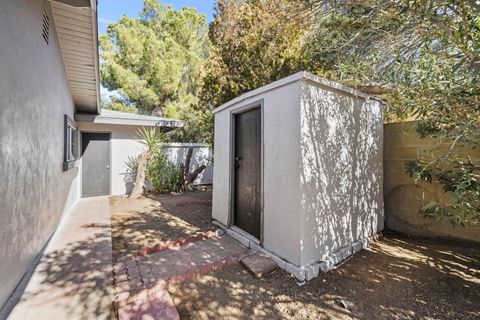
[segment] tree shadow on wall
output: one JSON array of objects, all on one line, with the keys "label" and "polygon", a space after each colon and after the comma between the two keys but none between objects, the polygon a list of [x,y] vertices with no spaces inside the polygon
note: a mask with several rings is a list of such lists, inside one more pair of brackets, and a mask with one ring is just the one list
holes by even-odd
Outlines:
[{"label": "tree shadow on wall", "polygon": [[320,258],[358,240],[377,233],[383,229],[383,197],[382,193],[383,177],[383,152],[382,148],[383,132],[383,124],[382,111],[375,101],[368,100],[309,86],[302,102],[301,131],[301,146],[302,158],[300,191],[302,195],[302,205],[306,214],[304,240],[305,245],[315,248],[320,254]]},{"label": "tree shadow on wall", "polygon": [[[207,167],[201,172],[200,172],[195,180],[195,184],[211,184],[213,175],[212,156],[212,152],[208,146],[203,146],[201,147],[197,146],[192,148],[193,149],[191,158],[190,163],[190,172],[192,172],[201,165],[205,165]],[[164,146],[163,150],[169,159],[178,166],[183,163],[185,164],[189,147],[187,146],[176,147],[168,146]]]}]

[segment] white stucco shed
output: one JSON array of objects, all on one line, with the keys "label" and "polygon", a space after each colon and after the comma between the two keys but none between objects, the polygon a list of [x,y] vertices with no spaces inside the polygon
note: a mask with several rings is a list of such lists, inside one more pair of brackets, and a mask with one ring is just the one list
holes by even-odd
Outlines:
[{"label": "white stucco shed", "polygon": [[212,213],[213,219],[233,236],[248,246],[259,249],[273,258],[279,266],[291,272],[300,280],[308,280],[317,275],[320,270],[326,271],[367,245],[372,237],[382,231],[384,223],[382,158],[383,150],[383,116],[381,102],[363,93],[305,72],[300,72],[240,96],[214,110],[215,119],[213,206]]}]

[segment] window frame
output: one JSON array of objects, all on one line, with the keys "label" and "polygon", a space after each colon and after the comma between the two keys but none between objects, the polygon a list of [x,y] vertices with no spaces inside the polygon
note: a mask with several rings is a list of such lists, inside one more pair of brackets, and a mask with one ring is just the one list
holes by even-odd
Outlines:
[{"label": "window frame", "polygon": [[64,118],[64,145],[63,166],[63,170],[66,171],[72,168],[78,158],[78,130],[75,122],[71,119],[65,113]]}]

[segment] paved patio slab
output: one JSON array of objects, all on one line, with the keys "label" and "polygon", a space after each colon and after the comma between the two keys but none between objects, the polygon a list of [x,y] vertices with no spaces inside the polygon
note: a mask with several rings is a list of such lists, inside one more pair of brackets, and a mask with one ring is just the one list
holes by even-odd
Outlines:
[{"label": "paved patio slab", "polygon": [[112,254],[109,203],[107,197],[97,197],[80,200],[69,215],[61,224],[47,246],[26,287],[23,292],[15,292],[13,296],[22,294],[20,299],[8,317],[9,320],[32,319],[115,319],[112,306],[113,297]]},{"label": "paved patio slab", "polygon": [[268,273],[276,269],[277,265],[273,260],[264,255],[260,254],[256,254],[243,258],[240,262],[251,274],[257,278],[259,278]]},{"label": "paved patio slab", "polygon": [[249,254],[248,250],[227,235],[219,237],[204,239],[145,255],[128,255],[117,260],[114,264],[115,296],[115,304],[120,319],[139,319],[143,317],[155,319],[179,319],[179,316],[167,291],[169,285],[191,279],[201,275],[235,263]]},{"label": "paved patio slab", "polygon": [[188,278],[188,274],[203,268],[207,271],[209,265],[213,270],[215,265],[231,257],[242,257],[247,253],[247,249],[231,238],[227,234],[220,237],[195,242],[182,246],[152,254],[139,261],[139,268],[142,273],[149,276],[143,276],[145,283],[153,282],[157,279],[163,279],[166,281],[174,281],[174,279],[183,277]]}]

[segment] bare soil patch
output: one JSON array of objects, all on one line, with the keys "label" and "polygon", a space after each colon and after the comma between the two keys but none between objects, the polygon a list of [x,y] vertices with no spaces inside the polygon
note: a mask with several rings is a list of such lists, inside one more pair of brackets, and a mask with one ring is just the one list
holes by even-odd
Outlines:
[{"label": "bare soil patch", "polygon": [[[441,241],[403,238],[395,235],[388,235],[383,239],[375,243],[370,249],[364,250],[336,269],[300,287],[296,283],[286,272],[278,270],[262,279],[255,279],[238,265],[230,268],[206,275],[193,281],[177,284],[169,289],[182,319],[369,319],[478,319],[480,315],[480,278],[479,251],[462,245],[443,243]],[[342,308],[343,303],[347,305],[349,309]]]},{"label": "bare soil patch", "polygon": [[[238,264],[231,267],[206,274],[196,279],[171,286],[169,290],[182,319],[476,319],[480,318],[480,248],[472,244],[463,244],[431,239],[417,239],[391,234],[374,244],[367,250],[363,250],[338,268],[302,286],[298,286],[295,280],[283,270],[277,270],[261,279],[256,279]],[[210,221],[211,205],[211,191],[198,191],[179,195],[160,195],[154,198],[135,200],[113,198],[111,202],[114,239],[114,249],[117,254],[130,250],[131,244],[144,245],[191,235],[203,230],[210,230],[214,228]]]},{"label": "bare soil patch", "polygon": [[147,246],[152,246],[158,243],[194,235],[201,231],[215,230],[211,220],[211,189],[203,188],[196,191],[180,194],[167,194],[153,195],[138,199],[130,199],[124,196],[110,197],[110,208],[112,228],[112,236],[114,255],[119,256],[137,251],[141,248]]}]

